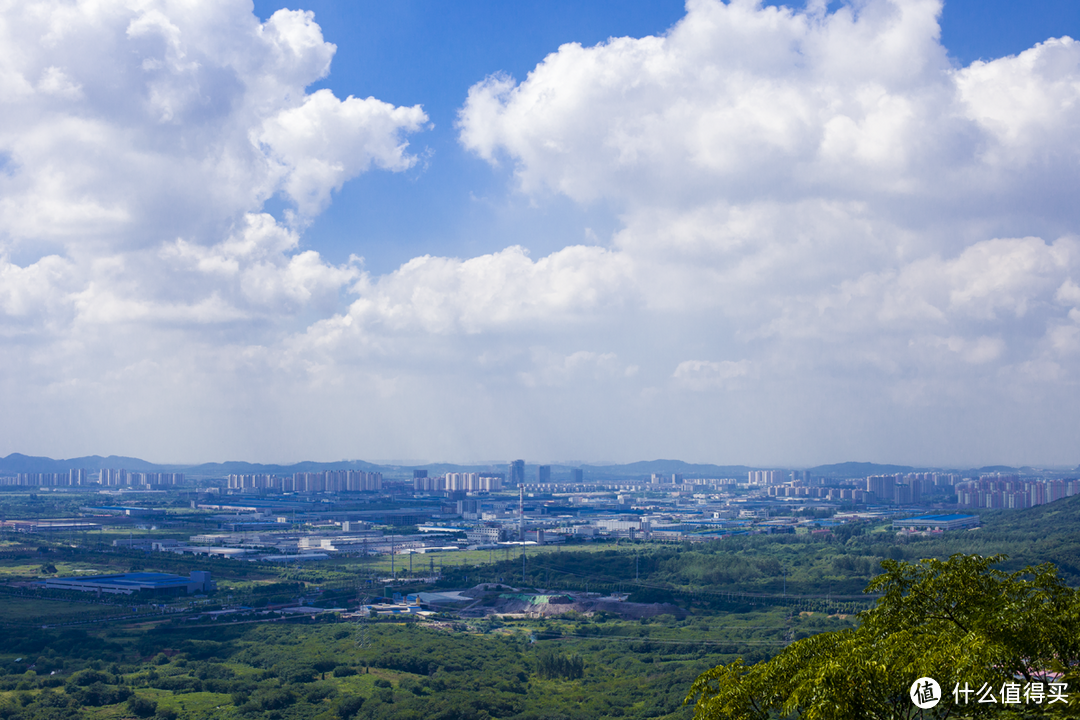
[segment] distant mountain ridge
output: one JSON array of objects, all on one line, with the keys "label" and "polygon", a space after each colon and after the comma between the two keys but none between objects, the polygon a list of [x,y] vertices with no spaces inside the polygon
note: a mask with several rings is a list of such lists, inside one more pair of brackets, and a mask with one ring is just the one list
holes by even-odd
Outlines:
[{"label": "distant mountain ridge", "polygon": [[291,474],[295,472],[320,472],[328,470],[359,470],[367,472],[385,471],[386,467],[362,461],[317,462],[311,461],[304,461],[290,465],[259,464],[240,461],[229,461],[221,463],[207,463],[191,466],[178,466],[178,471],[183,471],[194,475],[223,476],[231,474]]},{"label": "distant mountain ridge", "polygon": [[183,472],[198,476],[225,476],[231,474],[291,474],[295,472],[316,472],[334,469],[350,469],[370,472],[383,471],[385,467],[362,461],[318,462],[307,461],[288,465],[262,464],[239,461],[229,461],[220,463],[186,464],[156,464],[141,459],[119,456],[102,457],[97,455],[58,460],[52,458],[27,456],[19,453],[13,453],[0,460],[0,474],[65,472],[73,467],[94,471],[104,468],[122,468],[130,471],[151,472]]},{"label": "distant mountain ridge", "polygon": [[64,472],[73,468],[96,470],[103,468],[121,468],[138,471],[172,471],[172,466],[158,465],[136,458],[117,456],[102,457],[97,455],[57,460],[45,457],[28,456],[18,453],[13,453],[0,460],[0,473],[13,474],[21,473]]},{"label": "distant mountain ridge", "polygon": [[[242,461],[194,464],[156,464],[138,458],[96,455],[59,460],[13,453],[0,460],[0,475],[37,472],[65,472],[73,467],[94,471],[104,468],[123,468],[130,471],[153,472],[183,472],[193,476],[222,477],[231,474],[267,474],[290,475],[296,472],[319,472],[329,470],[358,470],[395,475],[410,475],[414,469],[428,470],[429,475],[435,476],[450,472],[508,472],[508,464],[491,464],[460,465],[449,463],[434,463],[411,466],[377,464],[359,460],[328,462],[305,461],[287,465],[254,463]],[[765,467],[687,463],[680,460],[658,459],[625,464],[599,465],[581,465],[551,464],[553,482],[561,481],[572,469],[582,468],[585,480],[609,477],[646,477],[652,474],[679,474],[689,478],[745,478],[750,470],[777,469],[777,466]],[[855,478],[878,474],[891,474],[924,471],[928,468],[867,462],[845,462],[807,468],[812,476],[838,478]],[[1000,472],[1022,473],[1033,469],[990,466],[976,469],[952,471],[981,473]],[[535,480],[537,463],[526,463],[526,481]]]}]

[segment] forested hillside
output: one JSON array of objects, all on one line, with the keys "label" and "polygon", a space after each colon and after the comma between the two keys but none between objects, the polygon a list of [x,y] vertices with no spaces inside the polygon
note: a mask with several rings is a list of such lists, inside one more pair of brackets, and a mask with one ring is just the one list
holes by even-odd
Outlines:
[{"label": "forested hillside", "polygon": [[[37,540],[30,544],[8,539],[0,552],[4,572],[16,582],[6,586],[0,613],[4,643],[0,650],[0,718],[13,720],[147,718],[198,720],[209,717],[285,719],[414,718],[458,719],[505,718],[689,718],[690,709],[680,705],[694,679],[709,668],[741,658],[748,664],[766,660],[799,639],[855,626],[854,614],[872,606],[876,598],[862,593],[884,561],[1007,553],[1004,571],[1049,561],[1057,564],[1066,583],[1080,585],[1080,497],[1028,510],[985,512],[983,528],[926,536],[897,534],[888,523],[840,525],[825,534],[737,536],[709,543],[588,545],[520,556],[474,553],[443,564],[439,586],[461,588],[497,579],[525,592],[625,593],[631,603],[670,603],[679,612],[635,620],[609,613],[463,618],[447,613],[426,621],[395,619],[344,621],[327,614],[316,620],[259,613],[265,607],[301,596],[322,607],[350,606],[382,593],[370,564],[344,558],[303,566],[271,566],[224,559],[203,559]],[[199,564],[212,570],[220,591],[200,603],[204,611],[232,607],[232,615],[184,614],[181,619],[117,598],[88,601],[83,597],[50,595],[20,581],[61,569],[69,573],[87,567],[187,572]],[[406,593],[426,586],[403,582],[396,589]]]}]

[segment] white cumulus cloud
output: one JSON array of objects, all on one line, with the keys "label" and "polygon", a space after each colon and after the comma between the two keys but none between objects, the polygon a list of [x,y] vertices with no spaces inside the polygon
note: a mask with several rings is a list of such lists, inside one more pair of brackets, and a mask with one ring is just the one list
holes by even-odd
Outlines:
[{"label": "white cumulus cloud", "polygon": [[[116,398],[138,396],[167,415],[169,403],[198,403],[240,390],[229,372],[258,374],[250,359],[273,357],[265,351],[289,332],[345,307],[348,287],[362,275],[359,258],[334,266],[315,249],[302,247],[299,233],[346,181],[372,169],[402,171],[416,162],[406,137],[428,127],[422,107],[396,107],[376,99],[339,98],[326,89],[308,94],[306,87],[327,75],[334,52],[310,12],[281,10],[262,23],[244,1],[46,2],[6,5],[0,13],[0,245],[0,333],[8,340],[0,355],[8,374],[5,405],[44,404],[42,424],[15,428],[10,450],[34,446],[43,451],[58,439],[45,429],[59,413],[85,417],[96,406],[101,421],[73,435],[117,443],[135,415]],[[206,439],[197,431],[199,414],[190,409],[174,414],[192,433],[181,437],[190,452]],[[274,195],[285,201],[287,225],[261,211]],[[188,389],[186,398],[158,390],[171,386]],[[135,424],[137,443],[150,440]]]},{"label": "white cumulus cloud", "polygon": [[[743,356],[746,362],[672,359],[676,386],[697,390],[727,387],[771,403],[782,386],[789,403],[829,402],[850,411],[840,422],[849,429],[881,425],[874,409],[935,406],[942,415],[974,413],[990,397],[1029,413],[1046,395],[1077,387],[1075,285],[1080,214],[1071,192],[1080,182],[1080,44],[1068,37],[1048,39],[1017,55],[958,67],[938,41],[941,3],[934,0],[868,0],[827,12],[820,3],[803,10],[766,6],[755,0],[689,0],[685,17],[663,36],[613,39],[589,48],[570,42],[549,55],[520,82],[500,73],[474,85],[458,117],[461,144],[493,164],[510,164],[519,190],[541,204],[553,195],[614,207],[623,225],[610,241],[611,256],[633,263],[643,317],[665,318],[664,341],[684,344],[699,357]],[[1012,447],[1048,445],[1037,430],[1002,425],[988,430]],[[787,445],[811,448],[813,431],[792,430]],[[1051,431],[1061,448],[1068,444],[1063,433]],[[768,375],[746,372],[749,367],[769,367]]]}]

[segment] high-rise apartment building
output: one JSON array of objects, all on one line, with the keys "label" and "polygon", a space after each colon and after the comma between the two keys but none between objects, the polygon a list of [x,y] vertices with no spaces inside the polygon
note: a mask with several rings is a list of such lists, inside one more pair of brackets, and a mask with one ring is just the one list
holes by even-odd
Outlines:
[{"label": "high-rise apartment building", "polygon": [[525,478],[525,460],[515,460],[510,463],[509,470],[509,482],[510,486],[518,486],[524,484]]},{"label": "high-rise apartment building", "polygon": [[749,471],[748,476],[748,481],[750,485],[765,486],[782,484],[784,481],[784,472],[777,470],[760,470],[756,471]]},{"label": "high-rise apartment building", "polygon": [[434,477],[428,477],[425,470],[425,475],[421,477],[414,477],[413,484],[414,492],[446,492],[446,479],[444,476]]},{"label": "high-rise apartment building", "polygon": [[19,473],[12,477],[4,478],[0,484],[14,486],[73,486],[86,484],[86,471],[81,469],[73,469],[66,472],[48,473]]},{"label": "high-rise apartment building", "polygon": [[124,486],[128,485],[128,472],[124,469],[104,469],[100,469],[99,482],[101,486]]},{"label": "high-rise apartment building", "polygon": [[[228,476],[228,488],[243,490],[271,490],[281,492],[377,492],[382,490],[382,473],[350,470],[330,470],[323,472],[297,472],[290,476],[283,477],[267,474],[234,474]],[[183,481],[183,474],[173,474],[173,485]],[[165,473],[161,482],[165,483]]]},{"label": "high-rise apartment building", "polygon": [[551,482],[551,465],[540,465],[537,469],[537,482],[543,484]]}]

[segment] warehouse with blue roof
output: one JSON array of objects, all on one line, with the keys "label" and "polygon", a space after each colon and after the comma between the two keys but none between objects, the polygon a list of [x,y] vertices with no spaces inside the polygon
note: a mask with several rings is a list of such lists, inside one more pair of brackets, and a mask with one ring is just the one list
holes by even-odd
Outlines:
[{"label": "warehouse with blue roof", "polygon": [[893,529],[900,529],[952,530],[957,529],[966,529],[979,527],[980,519],[978,515],[956,514],[949,514],[945,515],[929,515],[893,521]]},{"label": "warehouse with blue roof", "polygon": [[46,589],[71,590],[109,594],[126,594],[143,593],[160,595],[173,594],[191,594],[208,593],[215,588],[209,572],[203,571],[192,571],[188,577],[163,573],[145,572],[77,577],[48,578],[41,583]]}]

